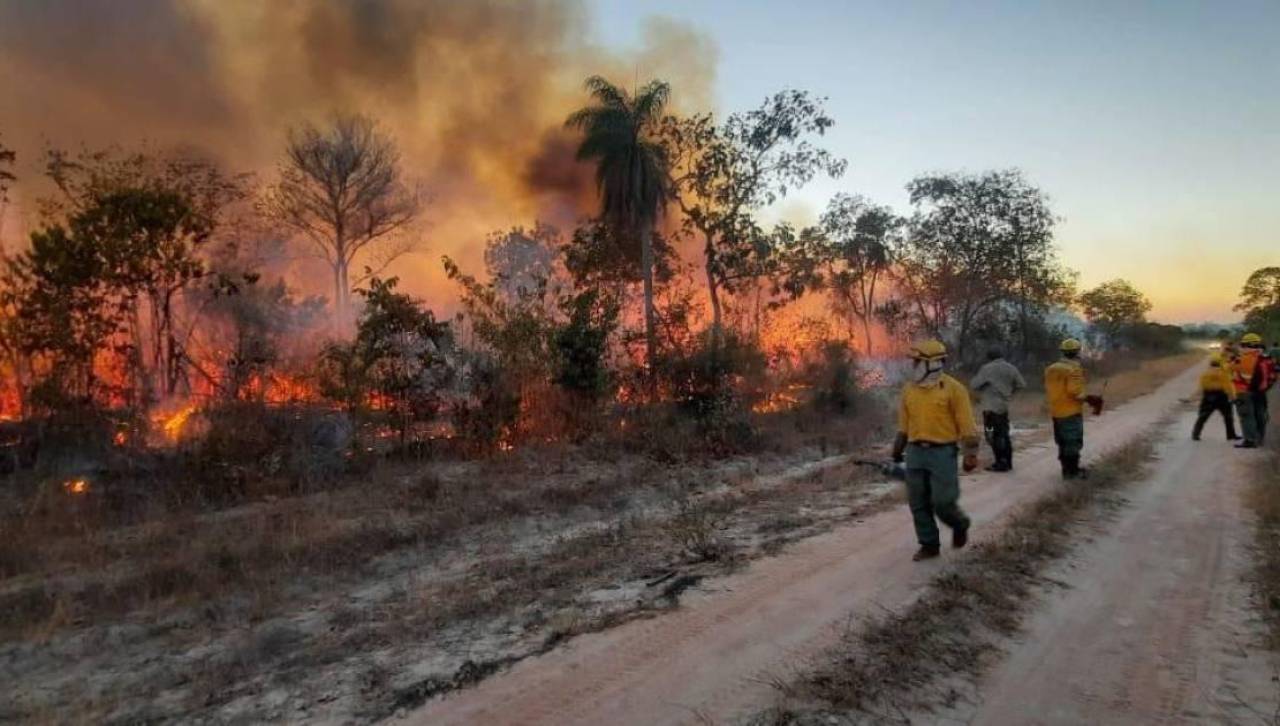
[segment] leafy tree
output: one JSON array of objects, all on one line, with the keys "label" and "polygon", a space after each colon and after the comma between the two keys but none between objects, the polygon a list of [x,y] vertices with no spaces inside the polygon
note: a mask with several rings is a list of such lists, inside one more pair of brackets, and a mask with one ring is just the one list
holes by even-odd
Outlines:
[{"label": "leafy tree", "polygon": [[1078,301],[1084,315],[1091,325],[1113,343],[1117,343],[1122,340],[1126,331],[1145,322],[1147,314],[1153,306],[1148,299],[1130,283],[1120,278],[1105,282],[1090,290],[1080,294]]},{"label": "leafy tree", "polygon": [[807,286],[826,289],[831,296],[836,310],[850,320],[850,337],[853,338],[852,320],[860,323],[864,339],[864,354],[872,353],[871,322],[877,310],[878,292],[893,263],[902,244],[902,231],[905,221],[898,217],[887,207],[873,205],[862,197],[840,194],[831,200],[820,221],[820,234],[809,236],[809,244],[796,246],[797,259],[790,263],[793,274],[809,275]]},{"label": "leafy tree", "polygon": [[6,260],[3,289],[0,298],[8,312],[7,336],[18,351],[33,358],[49,387],[81,399],[91,399],[100,391],[93,364],[95,356],[123,327],[123,308],[109,283],[105,260],[94,242],[59,225],[32,233],[30,249]]},{"label": "leafy tree", "polygon": [[1241,291],[1240,301],[1233,309],[1244,314],[1244,327],[1263,336],[1269,341],[1273,342],[1280,339],[1280,267],[1265,267],[1254,271],[1247,280]]},{"label": "leafy tree", "polygon": [[[560,246],[564,266],[576,288],[607,288],[620,300],[626,297],[627,290],[643,282],[637,247],[624,243],[610,226],[597,220],[590,220],[574,230],[572,237]],[[652,236],[655,290],[671,281],[677,265],[675,253],[663,235],[655,231]]]},{"label": "leafy tree", "polygon": [[484,255],[485,266],[502,296],[508,300],[515,300],[523,293],[533,291],[560,275],[559,264],[560,253],[559,234],[555,227],[538,222],[531,231],[518,226],[508,231],[491,235],[486,244]]},{"label": "leafy tree", "polygon": [[1254,271],[1247,280],[1240,293],[1240,301],[1235,307],[1236,311],[1248,313],[1254,311],[1273,309],[1280,309],[1280,267],[1265,267]]},{"label": "leafy tree", "polygon": [[40,201],[47,224],[60,226],[100,257],[102,284],[124,320],[128,343],[117,347],[126,357],[142,399],[149,400],[156,393],[171,395],[188,382],[184,342],[190,333],[179,330],[180,298],[199,280],[209,277],[206,250],[227,210],[245,197],[246,175],[227,174],[217,164],[197,156],[138,152],[125,153],[115,149],[69,154],[57,149],[47,152],[46,174],[58,190],[58,195]]},{"label": "leafy tree", "polygon": [[[197,209],[181,193],[154,185],[106,191],[73,212],[66,225],[55,224],[33,234],[31,249],[8,260],[8,301],[13,310],[21,349],[52,361],[52,371],[78,370],[75,390],[87,395],[92,387],[94,354],[110,350],[124,355],[134,370],[143,399],[149,399],[154,376],[161,392],[171,396],[185,380],[187,357],[180,342],[175,297],[207,271],[197,251],[208,239],[216,223]],[[142,357],[142,345],[146,346],[148,360]]]},{"label": "leafy tree", "polygon": [[683,211],[685,232],[700,239],[712,316],[713,340],[718,339],[722,325],[722,291],[731,293],[776,271],[781,258],[778,247],[791,232],[787,227],[770,232],[761,228],[755,215],[822,172],[835,178],[843,173],[847,163],[813,144],[810,138],[823,135],[834,123],[825,113],[820,101],[802,91],[790,90],[775,94],[758,109],[728,117],[722,125],[716,125],[711,115],[665,119],[662,136],[672,162],[674,199]]},{"label": "leafy tree", "polygon": [[144,190],[170,193],[181,197],[195,214],[219,222],[224,211],[246,197],[249,174],[229,174],[215,162],[199,156],[181,153],[153,153],[146,150],[127,152],[114,148],[73,153],[51,148],[46,154],[45,174],[58,190],[57,195],[39,200],[42,215],[47,221],[57,222],[97,205],[104,197],[126,190]]},{"label": "leafy tree", "polygon": [[[280,280],[266,285],[254,274],[233,275],[219,274],[208,290],[204,302],[206,322],[198,339],[209,347],[192,365],[227,400],[261,399],[267,391],[266,385],[283,364],[287,363],[287,350],[293,340],[317,326],[323,315],[326,301],[320,296],[299,297]],[[210,362],[220,364],[220,373],[204,367]]]},{"label": "leafy tree", "polygon": [[594,103],[571,114],[566,121],[567,126],[584,132],[577,154],[579,159],[593,161],[596,165],[596,177],[601,199],[601,216],[612,228],[632,237],[640,247],[647,365],[652,371],[657,345],[654,300],[654,257],[653,230],[665,207],[668,178],[668,159],[657,133],[670,92],[669,84],[659,81],[650,81],[633,95],[599,76],[591,76],[584,84]]},{"label": "leafy tree", "polygon": [[335,343],[323,355],[322,388],[327,395],[342,402],[352,411],[371,405],[387,413],[396,423],[402,445],[412,421],[433,415],[441,404],[440,391],[454,373],[447,354],[453,345],[449,324],[439,321],[414,298],[395,291],[398,278],[381,279],[370,274],[368,287],[356,291],[365,301],[358,321],[355,339],[349,343]]},{"label": "leafy tree", "polygon": [[508,298],[492,274],[488,282],[482,284],[474,276],[464,273],[452,259],[445,257],[443,261],[447,276],[463,288],[460,299],[475,337],[495,357],[495,364],[501,366],[517,390],[550,377],[554,356],[549,344],[555,324],[555,302],[559,293],[559,287],[552,288],[548,279],[538,279],[532,289],[520,288],[513,297]]},{"label": "leafy tree", "polygon": [[566,390],[594,404],[608,389],[611,378],[606,361],[609,338],[617,328],[619,308],[615,300],[602,296],[596,289],[587,291],[564,298],[561,303],[562,310],[567,314],[567,320],[554,332],[552,342],[557,355],[556,363],[555,382]]},{"label": "leafy tree", "polygon": [[197,255],[197,249],[208,241],[214,227],[214,221],[193,209],[185,198],[175,192],[132,189],[110,194],[76,217],[73,227],[82,235],[96,244],[105,261],[110,283],[115,286],[131,308],[136,308],[135,297],[140,294],[147,299],[150,322],[150,369],[159,375],[162,393],[173,396],[184,377],[186,356],[179,342],[174,297],[192,282],[206,274],[204,263]]},{"label": "leafy tree", "polygon": [[903,300],[885,309],[901,322],[904,315],[914,327],[935,335],[953,338],[959,360],[971,348],[974,330],[1007,305],[1019,311],[1021,343],[1025,349],[1033,316],[1042,316],[1049,307],[1069,300],[1074,276],[1059,263],[1052,235],[1054,219],[1043,194],[1014,169],[973,175],[949,174],[917,177],[906,186],[915,209],[894,272]]},{"label": "leafy tree", "polygon": [[[385,269],[393,260],[412,249],[413,240],[389,243],[417,217],[422,204],[421,196],[403,183],[399,155],[393,140],[381,132],[370,118],[358,115],[339,116],[323,129],[307,123],[289,133],[284,160],[279,167],[279,182],[267,193],[262,207],[269,216],[305,237],[332,271],[335,318],[340,329],[346,329],[351,321],[351,288]],[[364,257],[369,272],[352,282],[350,268]]]}]

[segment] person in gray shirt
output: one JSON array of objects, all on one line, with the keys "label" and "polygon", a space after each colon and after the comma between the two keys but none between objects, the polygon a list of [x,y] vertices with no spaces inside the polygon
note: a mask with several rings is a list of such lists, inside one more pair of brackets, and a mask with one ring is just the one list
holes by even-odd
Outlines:
[{"label": "person in gray shirt", "polygon": [[992,347],[987,354],[988,360],[970,381],[970,389],[979,393],[986,439],[993,451],[995,461],[986,470],[997,472],[1007,472],[1012,470],[1013,447],[1010,431],[1009,402],[1015,392],[1026,387],[1025,380],[1016,367],[1004,359],[1002,351]]}]

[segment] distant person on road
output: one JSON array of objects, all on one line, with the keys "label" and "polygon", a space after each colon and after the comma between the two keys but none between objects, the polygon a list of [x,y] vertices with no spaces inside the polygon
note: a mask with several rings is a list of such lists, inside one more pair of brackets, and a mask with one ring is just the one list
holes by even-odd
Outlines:
[{"label": "distant person on road", "polygon": [[1236,448],[1256,448],[1264,442],[1267,425],[1269,419],[1267,393],[1276,378],[1275,363],[1264,351],[1262,337],[1255,333],[1246,333],[1241,337],[1239,350],[1232,363],[1232,373],[1236,394],[1235,402],[1240,421],[1244,440]]},{"label": "distant person on road", "polygon": [[1233,441],[1239,438],[1236,434],[1232,404],[1236,397],[1235,387],[1229,367],[1221,354],[1214,353],[1210,358],[1208,368],[1200,375],[1199,384],[1201,399],[1198,415],[1192,433],[1193,440],[1199,441],[1205,424],[1215,411],[1221,414],[1224,421],[1227,440]]},{"label": "distant person on road", "polygon": [[1044,378],[1047,401],[1053,425],[1054,440],[1058,447],[1062,476],[1066,480],[1087,478],[1088,471],[1080,466],[1080,462],[1084,441],[1083,410],[1087,402],[1099,414],[1103,404],[1101,397],[1087,395],[1086,390],[1086,377],[1079,357],[1082,347],[1080,341],[1070,337],[1060,344],[1061,359],[1046,368]]},{"label": "distant person on road", "polygon": [[977,467],[978,440],[968,391],[963,384],[943,372],[946,361],[946,348],[939,340],[926,340],[912,346],[910,355],[913,361],[911,379],[904,384],[899,407],[899,431],[893,448],[893,462],[904,463],[908,499],[919,547],[912,560],[918,561],[939,556],[941,547],[940,534],[935,518],[952,529],[952,546],[959,549],[967,544],[970,519],[959,506],[959,475],[957,465],[959,450],[963,447],[963,468],[968,473]]},{"label": "distant person on road", "polygon": [[987,353],[988,362],[982,366],[970,381],[970,388],[979,393],[985,436],[993,451],[994,461],[986,470],[995,472],[1007,472],[1012,470],[1013,446],[1010,433],[1009,404],[1013,395],[1026,387],[1025,380],[1016,367],[1004,359],[1002,349],[992,347]]}]

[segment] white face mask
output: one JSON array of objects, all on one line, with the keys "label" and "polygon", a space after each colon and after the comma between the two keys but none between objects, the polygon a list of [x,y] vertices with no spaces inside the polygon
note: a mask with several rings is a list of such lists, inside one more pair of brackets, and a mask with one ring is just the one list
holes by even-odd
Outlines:
[{"label": "white face mask", "polygon": [[933,361],[917,361],[915,365],[917,380],[917,384],[925,386],[934,385],[938,383],[943,373],[944,361],[940,360]]}]

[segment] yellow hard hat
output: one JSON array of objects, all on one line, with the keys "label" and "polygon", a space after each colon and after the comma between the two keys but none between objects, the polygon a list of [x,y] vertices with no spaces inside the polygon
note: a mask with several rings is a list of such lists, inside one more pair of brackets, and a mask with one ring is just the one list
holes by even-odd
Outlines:
[{"label": "yellow hard hat", "polygon": [[1220,366],[1224,361],[1223,356],[1219,353],[1212,353],[1209,358],[1209,364],[1212,366]]},{"label": "yellow hard hat", "polygon": [[1060,351],[1065,352],[1080,351],[1082,346],[1079,340],[1073,338],[1069,338],[1062,341],[1060,345]]},{"label": "yellow hard hat", "polygon": [[1259,345],[1263,342],[1261,337],[1259,334],[1250,332],[1243,335],[1241,338],[1240,342],[1245,345],[1252,345],[1256,344]]},{"label": "yellow hard hat", "polygon": [[928,339],[913,344],[910,350],[910,357],[914,360],[921,360],[930,361],[945,358],[947,354],[945,345],[941,342],[935,339]]}]

